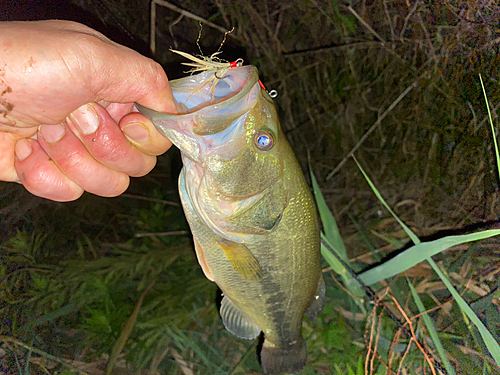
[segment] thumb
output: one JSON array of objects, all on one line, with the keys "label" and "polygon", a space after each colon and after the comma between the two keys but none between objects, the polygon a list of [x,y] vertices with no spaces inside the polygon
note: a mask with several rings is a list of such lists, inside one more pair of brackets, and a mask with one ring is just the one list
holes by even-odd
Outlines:
[{"label": "thumb", "polygon": [[159,112],[170,113],[177,113],[175,102],[171,88],[168,82],[168,79],[162,67],[157,63],[151,60],[150,59],[151,65],[150,66],[152,71],[149,78],[152,82],[151,90],[143,97],[135,101],[138,103],[146,107]]},{"label": "thumb", "polygon": [[110,54],[109,45],[104,46],[105,50],[98,60],[94,70],[100,73],[92,78],[93,91],[96,96],[93,101],[98,102],[102,100],[113,103],[131,103],[135,102],[159,112],[177,113],[172,92],[166,74],[160,64],[126,47],[110,42],[114,48],[114,52]]}]

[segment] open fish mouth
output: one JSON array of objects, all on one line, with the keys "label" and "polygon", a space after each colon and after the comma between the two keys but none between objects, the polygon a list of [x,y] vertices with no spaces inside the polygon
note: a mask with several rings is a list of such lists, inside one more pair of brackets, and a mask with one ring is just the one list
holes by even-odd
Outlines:
[{"label": "open fish mouth", "polygon": [[208,71],[171,81],[170,83],[179,113],[175,114],[161,113],[136,104],[140,112],[150,118],[161,133],[173,141],[171,129],[200,136],[216,134],[224,130],[245,113],[252,107],[252,102],[257,100],[260,88],[257,69],[249,65],[214,71]]}]

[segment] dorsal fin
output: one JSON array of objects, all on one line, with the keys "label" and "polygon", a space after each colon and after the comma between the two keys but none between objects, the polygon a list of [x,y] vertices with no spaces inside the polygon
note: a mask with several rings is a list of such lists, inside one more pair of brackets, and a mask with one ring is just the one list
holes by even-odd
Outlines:
[{"label": "dorsal fin", "polygon": [[220,314],[226,329],[234,335],[243,339],[253,339],[257,337],[261,331],[261,330],[257,323],[241,310],[226,296],[224,296],[221,303]]}]

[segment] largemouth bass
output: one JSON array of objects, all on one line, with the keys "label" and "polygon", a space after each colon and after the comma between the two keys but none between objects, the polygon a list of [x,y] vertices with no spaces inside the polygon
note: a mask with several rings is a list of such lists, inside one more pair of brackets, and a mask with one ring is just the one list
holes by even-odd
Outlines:
[{"label": "largemouth bass", "polygon": [[306,346],[301,333],[304,312],[313,317],[322,309],[325,289],[320,266],[320,238],[315,204],[298,162],[280,127],[277,111],[271,98],[261,86],[256,68],[252,66],[238,66],[227,69],[204,72],[170,82],[180,114],[159,113],[139,106],[140,111],[151,119],[157,128],[181,150],[183,165],[179,180],[179,187],[182,204],[192,232],[197,258],[207,278],[217,283],[223,293],[220,312],[225,328],[242,339],[255,339],[263,331],[265,338],[261,353],[261,362],[265,374],[295,373],[301,371],[306,362]]}]

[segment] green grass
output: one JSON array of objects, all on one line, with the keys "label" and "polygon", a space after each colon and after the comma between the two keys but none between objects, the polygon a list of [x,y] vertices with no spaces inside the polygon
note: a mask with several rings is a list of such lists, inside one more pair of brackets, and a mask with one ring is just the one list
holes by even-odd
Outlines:
[{"label": "green grass", "polygon": [[[130,230],[117,242],[101,241],[102,229],[97,237],[84,234],[73,240],[61,240],[72,238],[71,225],[68,232],[40,230],[46,224],[33,222],[31,230],[19,229],[1,244],[0,275],[2,281],[0,313],[12,321],[10,325],[2,325],[1,347],[19,374],[58,373],[86,373],[82,366],[106,367],[109,375],[115,370],[134,372],[153,370],[168,374],[190,373],[235,374],[261,371],[255,353],[255,343],[238,340],[223,329],[214,303],[216,290],[214,284],[206,280],[199,268],[187,236],[149,236],[138,239],[135,233],[185,229],[180,209],[154,202],[144,203],[122,218]],[[498,335],[492,328],[498,326],[495,309],[489,310],[494,291],[480,299],[465,285],[452,283],[449,278],[468,262],[466,252],[457,258],[441,257],[438,265],[432,258],[448,252],[451,247],[499,235],[498,229],[451,236],[423,243],[393,211],[360,165],[361,170],[375,195],[401,225],[415,245],[357,275],[360,282],[344,266],[350,263],[347,250],[334,217],[326,204],[316,179],[310,175],[324,230],[322,237],[333,251],[323,245],[322,254],[330,269],[325,269],[328,301],[324,311],[314,322],[305,321],[304,334],[307,340],[310,361],[303,374],[358,373],[388,374],[388,360],[394,372],[401,365],[411,372],[440,363],[449,375],[480,368],[483,373],[497,373]],[[401,277],[404,272],[426,260],[436,274],[425,277]],[[385,291],[376,302],[365,296],[361,282]],[[429,283],[442,283],[443,287],[432,300],[430,293],[418,289]],[[476,353],[472,366],[467,367],[468,356],[455,349],[457,344]],[[66,242],[65,253],[54,258],[55,245]],[[399,320],[398,325],[379,307],[383,303]],[[365,266],[358,260],[351,267],[359,272]],[[166,199],[160,193],[152,191],[154,199]],[[446,305],[450,306],[444,315],[437,313]],[[410,333],[400,330],[403,323]],[[168,221],[174,227],[164,227]],[[111,230],[103,220],[103,227]]]},{"label": "green grass", "polygon": [[[278,91],[276,101],[285,132],[304,167],[310,153],[311,178],[324,226],[323,240],[366,282],[376,289],[381,303],[400,320],[397,325],[382,308],[364,295],[363,288],[330,250],[322,246],[328,301],[324,311],[314,322],[304,321],[309,358],[304,374],[386,374],[389,360],[395,371],[401,365],[408,373],[430,373],[426,355],[450,373],[497,374],[500,324],[498,305],[498,243],[497,228],[418,242],[430,234],[488,220],[499,220],[498,155],[495,132],[500,91],[496,15],[492,4],[472,3],[386,1],[353,3],[351,11],[345,3],[296,0],[289,3],[258,1],[246,4],[223,0],[213,2],[182,1],[182,8],[225,28],[237,27],[224,46],[221,57],[232,61],[240,57],[258,67],[265,86]],[[224,330],[215,307],[216,288],[200,272],[187,235],[161,236],[154,233],[188,230],[179,207],[129,198],[104,199],[85,194],[77,203],[57,204],[33,198],[16,185],[0,184],[0,365],[17,374],[64,374],[95,373],[110,371],[147,374],[150,369],[163,374],[255,374],[260,372],[253,343],[236,339]],[[199,22],[157,6],[156,56],[172,79],[184,74],[170,47],[197,54]],[[161,157],[159,169],[134,184],[131,194],[159,200],[175,200],[172,163]],[[138,0],[106,2],[112,11],[138,39],[149,41],[149,4]],[[223,34],[204,25],[199,42],[206,56],[218,50]],[[88,0],[75,0],[110,24],[115,22]],[[373,182],[372,187],[349,156],[356,147],[356,159]],[[401,323],[410,328],[403,313],[409,318],[414,334],[400,331]]]},{"label": "green grass", "polygon": [[[395,219],[404,230],[414,245],[398,253],[393,257],[358,275],[359,281],[366,285],[373,285],[382,281],[389,281],[394,277],[403,273],[421,262],[428,262],[457,304],[455,308],[463,314],[463,324],[468,327],[472,335],[477,330],[490,355],[500,368],[500,345],[492,330],[487,327],[451,282],[432,258],[437,255],[455,246],[500,235],[500,229],[480,231],[475,233],[443,237],[433,241],[421,242],[414,232],[397,216],[384,199],[358,161],[354,159],[376,197]],[[348,290],[352,290],[352,284],[356,282],[343,265],[349,262],[337,225],[327,206],[315,178],[312,174],[313,188],[323,225],[322,237],[335,252],[335,256],[326,249],[322,249],[322,254],[334,272],[340,276]],[[420,297],[411,281],[407,279],[409,289],[420,314],[434,348],[448,374],[455,374],[455,370],[448,359],[448,354],[444,349],[433,321],[429,316]],[[495,147],[495,156],[499,167],[498,171],[500,175],[500,157],[496,143],[494,127],[492,121],[485,89],[482,85],[490,121]],[[432,362],[429,358],[430,353],[421,349],[429,365],[433,367]],[[412,314],[401,310],[403,316]],[[336,258],[343,259],[342,264]],[[481,346],[480,342],[476,343]]]}]

